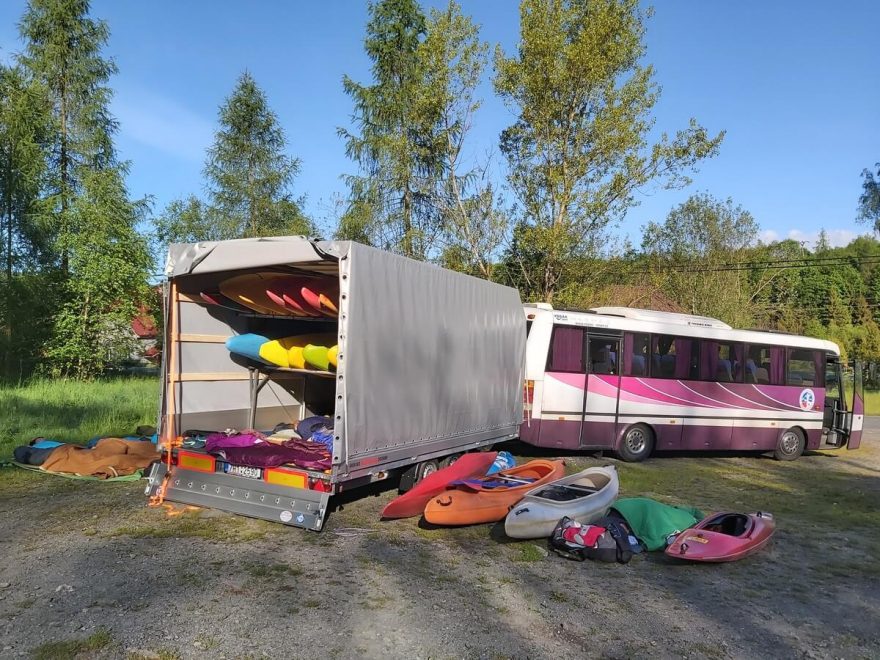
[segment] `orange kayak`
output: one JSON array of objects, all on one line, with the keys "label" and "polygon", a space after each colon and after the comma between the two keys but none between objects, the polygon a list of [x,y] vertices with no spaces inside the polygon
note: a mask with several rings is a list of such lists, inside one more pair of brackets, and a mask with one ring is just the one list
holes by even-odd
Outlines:
[{"label": "orange kayak", "polygon": [[531,489],[556,480],[564,476],[564,466],[561,460],[556,461],[537,459],[524,464],[483,478],[455,482],[444,492],[431,499],[425,507],[424,515],[427,522],[438,525],[466,525],[493,522],[503,520],[512,507]]}]

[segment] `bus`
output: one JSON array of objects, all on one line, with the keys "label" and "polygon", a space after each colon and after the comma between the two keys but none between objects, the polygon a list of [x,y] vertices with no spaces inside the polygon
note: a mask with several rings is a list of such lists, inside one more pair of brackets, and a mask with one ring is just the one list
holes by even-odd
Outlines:
[{"label": "bus", "polygon": [[864,408],[860,366],[855,367],[852,404],[848,410],[839,346],[832,342],[803,336],[756,330],[738,330],[714,318],[622,307],[600,307],[581,312],[556,310],[546,303],[524,304],[527,332],[523,422],[520,431],[520,440],[541,447],[581,450],[610,450],[626,461],[641,461],[656,451],[772,451],[778,460],[795,460],[807,449],[826,447],[858,448],[862,432]]}]

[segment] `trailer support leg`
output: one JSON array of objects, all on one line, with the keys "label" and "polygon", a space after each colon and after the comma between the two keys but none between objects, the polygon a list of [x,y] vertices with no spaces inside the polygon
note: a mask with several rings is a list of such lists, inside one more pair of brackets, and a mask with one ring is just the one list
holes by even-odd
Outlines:
[{"label": "trailer support leg", "polygon": [[253,429],[256,423],[256,412],[259,394],[262,389],[269,382],[269,374],[263,374],[258,370],[254,368],[249,368],[250,376],[250,405],[248,421],[248,428]]}]

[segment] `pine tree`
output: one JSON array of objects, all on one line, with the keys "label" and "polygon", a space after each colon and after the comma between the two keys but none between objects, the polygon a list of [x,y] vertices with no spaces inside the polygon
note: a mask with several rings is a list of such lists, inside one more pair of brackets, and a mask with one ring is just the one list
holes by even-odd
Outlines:
[{"label": "pine tree", "polygon": [[[89,0],[30,0],[19,26],[21,36],[25,41],[25,51],[19,60],[46,88],[50,98],[55,126],[52,154],[49,163],[56,236],[60,245],[64,244],[72,231],[70,209],[85,173],[112,167],[116,163],[112,140],[117,126],[109,111],[109,103],[112,93],[107,83],[117,69],[113,61],[102,56],[101,52],[110,35],[106,22],[89,18]],[[70,255],[62,248],[59,253],[62,270],[67,272]]]},{"label": "pine tree", "polygon": [[444,135],[440,129],[440,114],[437,99],[432,97],[425,79],[425,62],[419,51],[426,34],[426,19],[416,0],[382,0],[370,6],[370,19],[364,44],[367,55],[372,61],[373,85],[361,85],[345,75],[343,89],[354,101],[353,122],[360,134],[341,128],[337,131],[345,142],[347,156],[359,164],[361,174],[346,177],[351,193],[350,207],[340,223],[338,237],[365,239],[375,245],[413,258],[424,259],[431,255],[440,230],[440,218],[434,203],[434,187],[442,172],[442,151]]},{"label": "pine tree", "polygon": [[240,76],[232,93],[220,108],[219,115],[220,126],[213,145],[209,150],[205,170],[211,201],[211,210],[217,217],[210,222],[218,228],[217,235],[229,238],[252,237],[285,234],[313,234],[315,229],[300,209],[301,201],[292,197],[291,186],[301,167],[300,159],[286,155],[286,138],[275,114],[269,107],[266,96],[249,73],[245,72]]},{"label": "pine tree", "polygon": [[125,185],[126,164],[117,162],[112,138],[118,126],[109,109],[112,92],[108,84],[117,67],[101,53],[110,35],[106,23],[89,17],[88,0],[31,0],[20,24],[20,32],[27,45],[19,63],[45,88],[51,110],[51,154],[47,164],[48,184],[43,187],[56,257],[54,263],[41,264],[48,273],[57,262],[61,274],[55,288],[64,292],[64,302],[50,325],[53,335],[45,350],[52,373],[79,378],[89,378],[101,373],[107,364],[127,355],[126,348],[131,335],[130,322],[145,294],[150,262],[146,241],[135,229],[146,211],[146,203],[130,201]]},{"label": "pine tree", "polygon": [[[0,307],[0,345],[3,375],[12,377],[16,361],[20,365],[33,355],[32,341],[39,333],[35,332],[35,321],[42,330],[41,305],[34,298],[28,285],[34,278],[22,274],[31,273],[47,252],[48,239],[43,226],[43,206],[39,197],[45,176],[49,130],[48,104],[42,86],[29,77],[21,66],[0,66],[0,260],[2,264]],[[45,301],[47,297],[44,292],[39,299]]]},{"label": "pine tree", "polygon": [[4,67],[0,64],[0,224],[3,236],[0,251],[3,258],[3,268],[7,281],[11,281],[14,272],[21,270],[26,260],[38,259],[47,239],[41,227],[42,215],[39,197],[46,173],[47,143],[50,134],[48,108],[44,91],[41,85],[27,76],[27,72],[20,66]]}]

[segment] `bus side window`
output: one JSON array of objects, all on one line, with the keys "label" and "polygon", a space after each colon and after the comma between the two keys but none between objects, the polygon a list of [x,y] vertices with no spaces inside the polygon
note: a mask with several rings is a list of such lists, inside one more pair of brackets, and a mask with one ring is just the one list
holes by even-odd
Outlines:
[{"label": "bus side window", "polygon": [[806,387],[824,387],[824,373],[822,356],[821,352],[804,349],[789,349],[788,362],[787,385]]},{"label": "bus side window", "polygon": [[551,342],[551,347],[548,358],[547,371],[554,372],[585,373],[584,356],[584,329],[567,326],[554,326]]},{"label": "bus side window", "polygon": [[746,345],[745,382],[762,385],[785,385],[784,359],[786,350],[782,347],[761,345]]},{"label": "bus side window", "polygon": [[623,375],[628,376],[646,377],[649,375],[648,368],[648,361],[649,335],[640,333],[625,333],[624,337],[623,360]]},{"label": "bus side window", "polygon": [[697,358],[695,354],[695,348],[698,344],[696,339],[688,337],[681,337],[666,335],[654,335],[652,339],[651,372],[652,377],[675,379],[691,379],[695,377],[697,372]]}]

